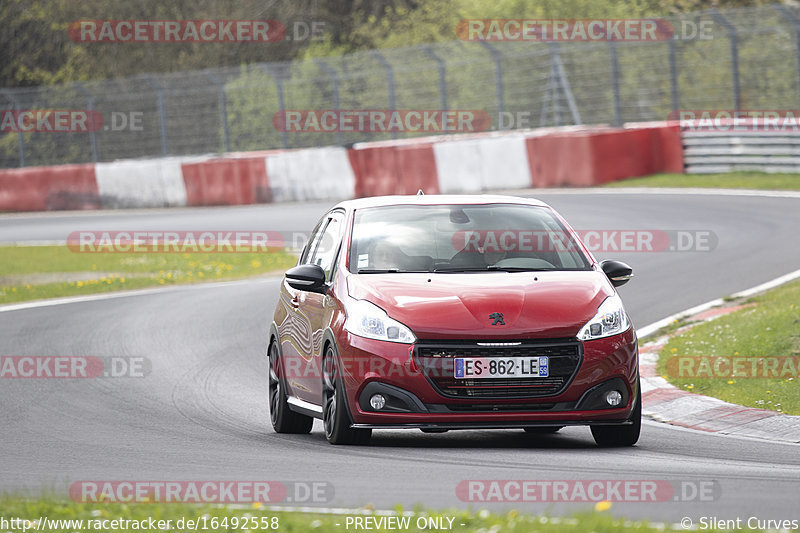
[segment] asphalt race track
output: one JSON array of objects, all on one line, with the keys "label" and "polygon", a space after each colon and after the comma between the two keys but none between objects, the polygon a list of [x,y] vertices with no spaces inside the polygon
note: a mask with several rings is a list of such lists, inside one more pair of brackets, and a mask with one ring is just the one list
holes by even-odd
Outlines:
[{"label": "asphalt race track", "polygon": [[[335,447],[327,444],[318,421],[311,435],[276,436],[269,425],[265,350],[267,327],[276,301],[278,277],[203,286],[177,287],[114,298],[0,312],[0,355],[81,355],[146,357],[153,371],[143,378],[1,380],[0,491],[52,490],[62,495],[70,483],[79,480],[262,480],[327,482],[333,485],[333,499],[323,502],[287,502],[336,507],[358,507],[370,503],[379,509],[418,504],[438,508],[469,506],[455,495],[461,480],[667,480],[690,487],[713,482],[716,488],[712,500],[614,503],[613,514],[675,522],[685,517],[797,519],[800,479],[800,446],[711,435],[647,422],[638,445],[629,449],[597,449],[588,428],[567,428],[554,436],[532,436],[519,431],[468,431],[429,436],[417,431],[375,431],[370,447]],[[633,265],[636,278],[620,290],[636,326],[643,326],[683,309],[759,284],[797,269],[800,264],[797,232],[800,227],[800,199],[761,196],[566,193],[544,192],[535,195],[557,208],[576,229],[712,231],[718,245],[711,251],[596,252],[597,259],[616,258]],[[0,216],[0,241],[64,240],[70,232],[80,230],[245,230],[308,231],[329,203],[245,207]],[[591,507],[588,503],[472,504],[472,508],[511,508],[567,514]]]}]

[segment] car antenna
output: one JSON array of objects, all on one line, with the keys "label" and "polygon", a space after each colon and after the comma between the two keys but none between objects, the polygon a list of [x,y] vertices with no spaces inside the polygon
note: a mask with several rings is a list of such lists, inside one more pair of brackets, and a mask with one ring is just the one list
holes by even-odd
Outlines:
[{"label": "car antenna", "polygon": [[417,196],[421,196],[425,194],[424,193],[422,189],[420,188],[416,194]]}]

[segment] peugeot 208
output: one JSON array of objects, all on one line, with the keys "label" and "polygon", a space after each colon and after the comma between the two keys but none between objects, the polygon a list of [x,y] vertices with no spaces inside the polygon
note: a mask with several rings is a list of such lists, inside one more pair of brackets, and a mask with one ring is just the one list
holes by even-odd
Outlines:
[{"label": "peugeot 208", "polygon": [[322,217],[304,248],[297,266],[286,272],[270,328],[268,345],[270,410],[273,429],[279,433],[310,433],[314,417],[322,419],[327,440],[334,444],[365,444],[375,428],[417,428],[428,433],[456,429],[517,428],[532,432],[554,432],[567,425],[588,425],[599,446],[627,446],[635,444],[640,434],[641,405],[636,334],[615,288],[632,278],[631,268],[617,260],[598,263],[564,219],[545,203],[517,197],[429,195],[364,198],[340,203]]}]

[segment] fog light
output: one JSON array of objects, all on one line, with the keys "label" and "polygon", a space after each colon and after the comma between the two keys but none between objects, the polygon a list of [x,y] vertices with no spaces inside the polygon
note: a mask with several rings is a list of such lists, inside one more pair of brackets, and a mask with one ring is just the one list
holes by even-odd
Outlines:
[{"label": "fog light", "polygon": [[370,405],[373,409],[378,410],[382,409],[386,405],[386,400],[384,396],[380,394],[373,394],[370,399]]},{"label": "fog light", "polygon": [[619,405],[622,399],[622,395],[619,391],[613,390],[606,393],[605,398],[607,403],[611,406],[615,406]]}]

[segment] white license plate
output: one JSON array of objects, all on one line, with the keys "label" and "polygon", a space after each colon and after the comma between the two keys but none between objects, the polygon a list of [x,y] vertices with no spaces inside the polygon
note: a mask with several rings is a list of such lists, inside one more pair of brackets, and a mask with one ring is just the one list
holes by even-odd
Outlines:
[{"label": "white license plate", "polygon": [[512,357],[454,358],[454,377],[458,379],[480,379],[503,378],[526,378],[549,377],[548,357],[543,355],[538,357]]}]

